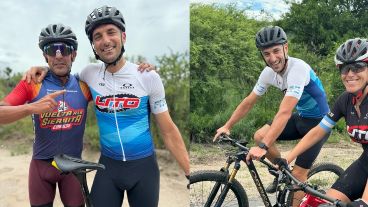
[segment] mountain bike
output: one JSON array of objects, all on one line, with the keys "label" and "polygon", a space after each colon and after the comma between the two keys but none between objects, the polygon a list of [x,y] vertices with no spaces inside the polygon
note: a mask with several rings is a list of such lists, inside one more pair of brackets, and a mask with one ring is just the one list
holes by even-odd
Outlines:
[{"label": "mountain bike", "polygon": [[[304,183],[299,181],[288,171],[284,169],[280,170],[276,169],[271,163],[263,159],[259,161],[267,167],[270,173],[278,178],[278,182],[276,194],[276,204],[272,205],[270,199],[265,190],[259,175],[253,161],[247,162],[244,161],[250,149],[246,147],[247,142],[239,142],[224,134],[219,137],[219,142],[227,143],[233,146],[232,149],[238,149],[234,152],[227,153],[227,158],[225,166],[218,171],[198,171],[190,174],[190,206],[193,207],[249,207],[248,197],[243,187],[235,177],[241,166],[241,160],[245,162],[256,187],[265,206],[266,207],[276,206],[281,207],[291,206],[293,199],[293,192],[301,190],[307,193],[300,206],[307,207],[316,207],[320,204],[327,202],[322,199],[329,201],[333,206],[345,206],[345,204],[332,198],[327,197],[324,193],[335,181],[343,172],[343,168],[331,163],[321,163],[313,166],[308,175],[308,181]],[[230,166],[234,166],[230,173]]]},{"label": "mountain bike", "polygon": [[105,168],[106,167],[102,164],[87,161],[62,154],[54,156],[54,157],[52,164],[55,167],[63,173],[71,173],[75,176],[76,176],[80,184],[84,199],[87,207],[93,207],[92,201],[91,200],[87,182],[86,175],[87,173],[92,171],[95,170],[104,170]]}]

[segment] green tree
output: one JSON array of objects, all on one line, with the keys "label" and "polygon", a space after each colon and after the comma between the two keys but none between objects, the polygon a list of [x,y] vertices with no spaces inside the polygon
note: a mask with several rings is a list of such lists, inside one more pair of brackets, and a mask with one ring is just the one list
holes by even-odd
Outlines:
[{"label": "green tree", "polygon": [[[169,55],[165,55],[155,58],[157,59],[159,68],[158,71],[165,87],[166,99],[169,108],[170,114],[173,120],[176,124],[180,130],[183,137],[186,143],[188,143],[189,131],[189,55],[187,52],[183,53],[174,53],[172,50]],[[162,144],[160,140],[158,143]]]},{"label": "green tree", "polygon": [[[190,106],[191,140],[199,142],[212,140],[208,137],[215,133],[216,128],[224,124],[240,101],[251,91],[260,73],[264,66],[264,63],[254,43],[254,36],[261,27],[271,23],[251,19],[244,15],[244,11],[237,9],[235,5],[222,6],[193,4],[190,9],[191,14],[190,25]],[[249,136],[254,132],[255,125],[265,121],[269,115],[249,119],[235,126],[233,132]],[[272,110],[273,106],[271,107],[259,108],[255,109],[259,113],[271,114],[268,109]]]},{"label": "green tree", "polygon": [[319,55],[327,56],[328,54],[336,49],[336,43],[343,43],[346,39],[356,37],[366,37],[368,33],[366,29],[368,24],[365,20],[368,16],[368,0],[362,0],[302,0],[300,3],[292,2],[290,9],[278,23],[284,28],[288,35],[293,36],[294,42],[303,43],[308,46],[309,50],[318,54]]}]

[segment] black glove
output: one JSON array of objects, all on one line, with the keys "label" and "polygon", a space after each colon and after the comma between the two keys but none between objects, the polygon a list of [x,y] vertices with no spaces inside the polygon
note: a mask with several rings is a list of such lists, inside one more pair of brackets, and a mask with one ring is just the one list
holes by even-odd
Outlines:
[{"label": "black glove", "polygon": [[185,176],[187,179],[188,180],[187,189],[190,189],[190,175],[185,175]]},{"label": "black glove", "polygon": [[358,201],[351,202],[347,204],[347,207],[368,207],[368,206],[365,202],[361,200],[356,200]]},{"label": "black glove", "polygon": [[290,170],[287,162],[286,159],[282,158],[275,158],[274,160],[274,164],[279,166],[280,169],[284,168],[288,170]]}]

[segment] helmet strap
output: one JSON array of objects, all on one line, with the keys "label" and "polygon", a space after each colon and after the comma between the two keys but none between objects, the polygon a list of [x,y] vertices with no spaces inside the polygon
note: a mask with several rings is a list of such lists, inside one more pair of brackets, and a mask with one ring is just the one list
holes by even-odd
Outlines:
[{"label": "helmet strap", "polygon": [[286,69],[287,64],[288,60],[288,57],[286,56],[284,46],[286,44],[282,44],[283,48],[284,57],[285,61],[283,68],[279,73],[283,73]]},{"label": "helmet strap", "polygon": [[356,92],[352,93],[353,95],[352,103],[355,105],[364,97],[365,97],[365,93],[364,92],[368,84],[367,84],[365,85],[364,86],[364,87]]},{"label": "helmet strap", "polygon": [[110,62],[106,62],[100,58],[98,54],[96,52],[92,41],[90,41],[91,46],[93,50],[95,57],[98,60],[100,60],[105,63],[105,68],[107,68],[111,65],[115,66],[117,63],[118,62],[119,62],[123,55],[125,51],[124,45],[122,39],[121,40],[122,47],[120,53],[116,59],[114,61]]},{"label": "helmet strap", "polygon": [[123,54],[125,51],[124,44],[121,49],[120,53],[117,58],[113,61],[109,63],[107,62],[102,61],[105,63],[106,68],[111,65],[116,66],[117,62],[119,62],[123,55]]},{"label": "helmet strap", "polygon": [[[285,62],[282,70],[279,72],[277,73],[283,73],[285,71],[288,60],[288,59],[285,53],[284,44],[282,44],[283,48]],[[259,50],[260,54],[261,54],[262,58],[267,66],[270,67],[270,66],[265,59],[263,55],[261,50]]]}]

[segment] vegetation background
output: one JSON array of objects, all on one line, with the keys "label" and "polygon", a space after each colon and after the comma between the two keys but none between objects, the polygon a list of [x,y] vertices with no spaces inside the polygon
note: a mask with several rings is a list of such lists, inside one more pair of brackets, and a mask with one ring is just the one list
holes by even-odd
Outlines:
[{"label": "vegetation background", "polygon": [[[189,53],[176,53],[172,51],[167,55],[160,56],[156,58],[157,62],[158,71],[164,83],[166,95],[166,100],[169,106],[169,110],[172,118],[180,130],[187,146],[189,142],[189,126],[188,122],[189,116]],[[33,140],[33,128],[32,119],[29,117],[21,120],[12,124],[4,125],[0,125],[0,147],[3,143],[16,142],[16,145],[10,145],[13,154],[21,154],[28,153],[31,140]],[[84,137],[85,144],[93,149],[99,149],[99,138],[94,109],[94,105],[90,102],[88,109],[86,129]],[[0,70],[0,99],[4,98],[18,83],[22,77],[22,73],[14,73],[12,68],[7,67]],[[151,126],[155,144],[159,148],[163,148],[163,142],[160,136],[157,127],[151,119]],[[128,57],[126,58],[133,62],[144,62],[146,58],[139,56],[137,57]],[[96,62],[96,59],[90,58],[90,62]]]},{"label": "vegetation background", "polygon": [[[304,0],[296,2],[292,0],[287,2],[291,9],[276,21],[271,14],[265,13],[267,17],[259,18],[248,17],[243,10],[238,8],[236,4],[231,4],[223,6],[215,5],[191,4],[190,11],[190,59],[188,53],[171,53],[157,58],[159,73],[165,85],[167,100],[172,117],[182,133],[186,144],[193,143],[207,143],[211,141],[215,131],[225,123],[235,108],[252,89],[257,80],[258,76],[265,65],[258,51],[255,46],[254,37],[257,31],[264,26],[271,25],[278,25],[284,28],[288,36],[290,55],[304,60],[309,63],[321,79],[324,85],[331,106],[336,98],[344,89],[333,61],[335,51],[339,45],[349,38],[360,37],[367,37],[368,31],[368,0]],[[273,87],[265,94],[249,115],[234,127],[232,134],[242,137],[252,137],[255,130],[271,119],[276,113],[283,93]],[[11,140],[15,137],[32,137],[33,131],[31,118],[26,118],[13,124],[0,126],[0,141]],[[13,68],[0,68],[0,99],[6,96],[21,78],[21,73],[13,73]],[[98,130],[92,104],[90,104],[88,112],[87,125],[85,136],[85,143],[95,148],[99,148]],[[154,140],[157,147],[163,147],[162,141],[154,124],[152,124]],[[335,128],[336,132],[343,133],[345,126],[343,119]],[[144,57],[127,57],[133,61],[144,60]],[[16,146],[22,151],[22,144]]]},{"label": "vegetation background", "polygon": [[[368,0],[303,0],[301,1],[286,1],[290,6],[290,10],[277,20],[273,19],[271,14],[264,13],[263,18],[251,18],[235,4],[215,5],[192,4],[190,10],[190,138],[193,143],[206,143],[211,142],[217,128],[221,127],[229,118],[236,107],[252,90],[265,64],[255,45],[255,33],[264,26],[273,25],[282,26],[288,36],[289,48],[289,56],[300,58],[309,63],[321,80],[327,93],[329,103],[331,108],[336,99],[344,90],[334,62],[334,54],[339,45],[351,38],[360,37],[367,38]],[[280,101],[283,97],[282,92],[272,87],[267,94],[263,96],[246,118],[240,121],[232,130],[233,136],[252,138],[255,130],[273,118],[278,109]],[[337,135],[345,130],[344,120],[341,120],[335,128]],[[336,140],[338,136],[331,136],[330,141]]]}]

